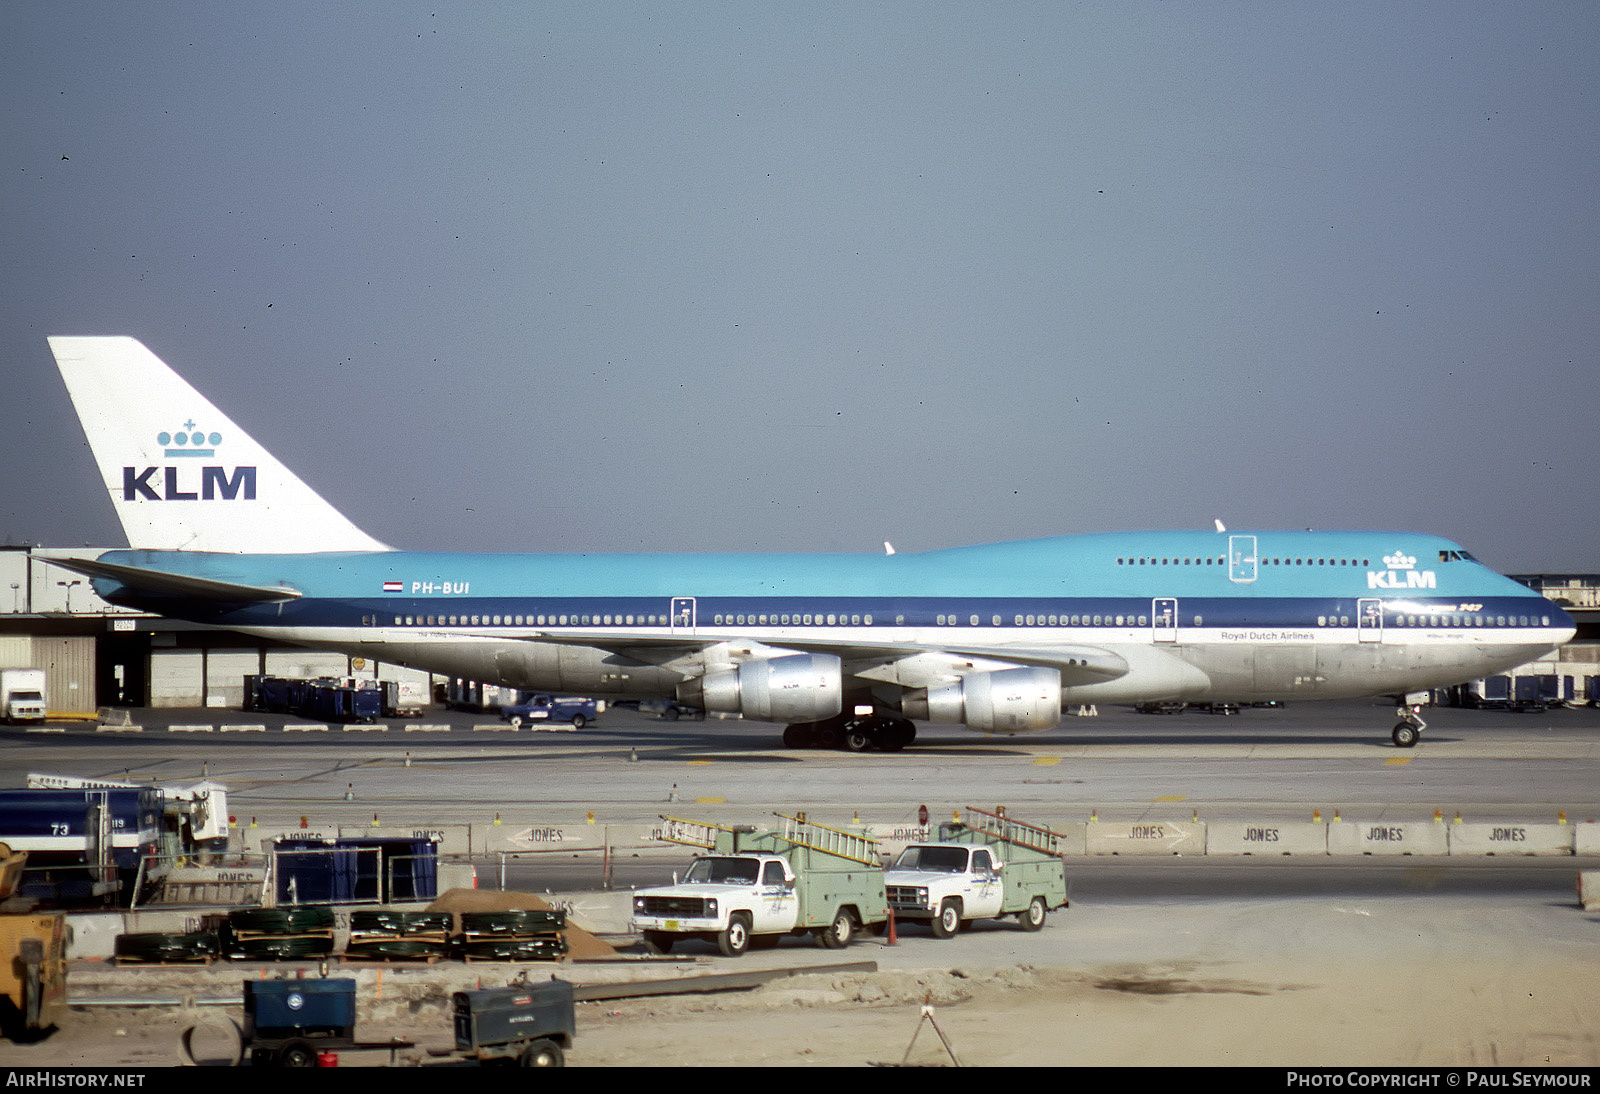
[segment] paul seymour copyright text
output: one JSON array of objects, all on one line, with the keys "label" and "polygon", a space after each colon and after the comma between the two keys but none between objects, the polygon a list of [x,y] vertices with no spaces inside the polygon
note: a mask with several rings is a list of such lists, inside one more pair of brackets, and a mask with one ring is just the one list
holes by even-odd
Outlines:
[{"label": "paul seymour copyright text", "polygon": [[1592,1088],[1593,1073],[1582,1071],[1496,1069],[1492,1070],[1451,1069],[1432,1071],[1394,1071],[1372,1070],[1332,1071],[1288,1071],[1284,1084],[1289,1087],[1320,1088],[1448,1088],[1471,1089],[1508,1088]]}]

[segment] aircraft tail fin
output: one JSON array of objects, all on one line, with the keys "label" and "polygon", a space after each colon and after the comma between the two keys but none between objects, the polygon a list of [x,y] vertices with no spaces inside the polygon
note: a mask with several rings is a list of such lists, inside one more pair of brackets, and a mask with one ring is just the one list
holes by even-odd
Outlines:
[{"label": "aircraft tail fin", "polygon": [[361,531],[135,338],[124,337],[51,337],[49,342],[130,546],[138,548],[246,553],[294,553],[389,550],[387,546]]}]

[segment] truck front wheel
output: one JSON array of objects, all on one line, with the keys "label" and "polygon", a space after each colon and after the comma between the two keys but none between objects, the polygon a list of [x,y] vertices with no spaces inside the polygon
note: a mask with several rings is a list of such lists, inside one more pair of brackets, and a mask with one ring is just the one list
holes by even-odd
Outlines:
[{"label": "truck front wheel", "polygon": [[931,925],[933,936],[943,939],[954,937],[958,932],[961,925],[961,908],[956,902],[947,900],[941,906]]},{"label": "truck front wheel", "polygon": [[731,918],[727,927],[717,936],[717,944],[720,951],[724,956],[737,957],[745,953],[750,944],[749,921],[743,913],[738,913]]},{"label": "truck front wheel", "polygon": [[513,729],[520,729],[523,724],[523,718],[519,715],[513,715],[507,719],[507,721]]},{"label": "truck front wheel", "polygon": [[580,713],[573,715],[571,722],[575,729],[581,730],[586,724],[586,719],[584,715]]},{"label": "truck front wheel", "polygon": [[1042,896],[1034,896],[1024,911],[1018,914],[1018,920],[1025,931],[1039,931],[1044,925],[1047,915],[1047,908],[1045,900]]},{"label": "truck front wheel", "polygon": [[854,920],[848,910],[840,909],[829,926],[818,931],[816,937],[820,946],[829,949],[844,949],[852,941],[855,930]]}]

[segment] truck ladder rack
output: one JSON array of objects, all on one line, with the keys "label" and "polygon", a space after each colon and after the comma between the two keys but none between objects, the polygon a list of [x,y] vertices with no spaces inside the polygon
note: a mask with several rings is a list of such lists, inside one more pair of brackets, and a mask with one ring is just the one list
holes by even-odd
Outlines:
[{"label": "truck ladder rack", "polygon": [[780,813],[773,813],[784,822],[779,833],[780,838],[794,845],[846,859],[870,866],[877,866],[881,863],[878,855],[879,841],[869,837],[832,828],[809,821],[802,816],[791,816]]},{"label": "truck ladder rack", "polygon": [[1051,830],[1011,819],[1002,812],[992,813],[969,806],[966,812],[974,818],[967,822],[967,828],[1003,842],[1050,855],[1059,855],[1058,843],[1059,835]]},{"label": "truck ladder rack", "polygon": [[662,829],[660,838],[666,841],[710,850],[715,848],[717,832],[733,833],[737,830],[732,827],[659,815],[665,823]]}]

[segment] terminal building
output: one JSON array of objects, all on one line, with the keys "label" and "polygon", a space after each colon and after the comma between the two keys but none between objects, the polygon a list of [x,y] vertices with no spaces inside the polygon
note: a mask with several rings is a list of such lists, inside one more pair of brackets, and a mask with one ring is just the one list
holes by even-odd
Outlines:
[{"label": "terminal building", "polygon": [[0,547],[0,668],[40,668],[46,670],[46,701],[52,715],[93,715],[103,707],[213,708],[240,709],[244,702],[244,681],[247,674],[306,679],[324,677],[420,684],[426,694],[435,695],[433,684],[449,682],[412,669],[343,654],[266,642],[255,637],[155,616],[111,605],[99,598],[86,578],[48,563],[49,556],[99,554],[98,550]]},{"label": "terminal building", "polygon": [[[0,668],[45,668],[48,710],[57,715],[93,715],[101,707],[240,708],[244,702],[245,676],[274,676],[302,679],[324,677],[409,684],[432,696],[452,681],[413,669],[344,654],[266,642],[257,638],[121,608],[101,601],[86,578],[48,563],[51,556],[94,555],[100,550],[0,546]],[[1577,637],[1565,647],[1511,674],[1554,677],[1555,694],[1567,701],[1589,701],[1600,678],[1600,574],[1543,574],[1512,576],[1565,608],[1577,623]]]}]

